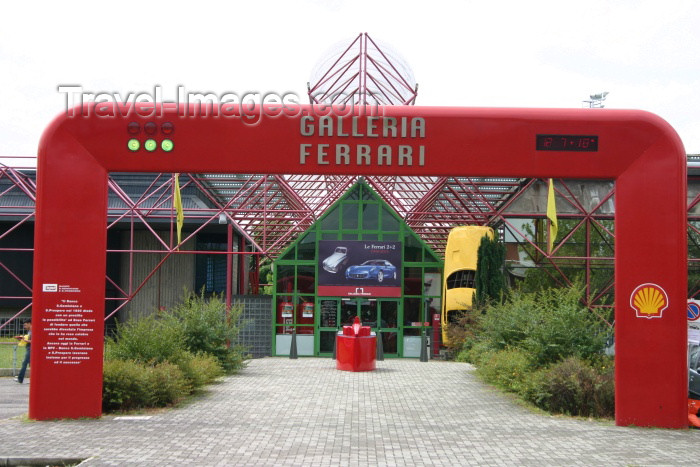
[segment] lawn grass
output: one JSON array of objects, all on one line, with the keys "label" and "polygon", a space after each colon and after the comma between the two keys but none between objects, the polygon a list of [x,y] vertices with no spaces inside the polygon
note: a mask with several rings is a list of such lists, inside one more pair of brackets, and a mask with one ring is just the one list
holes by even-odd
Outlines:
[{"label": "lawn grass", "polygon": [[[13,352],[17,341],[12,338],[0,338],[0,368],[13,368]],[[15,367],[19,368],[21,365],[26,347],[17,347],[17,362]]]}]

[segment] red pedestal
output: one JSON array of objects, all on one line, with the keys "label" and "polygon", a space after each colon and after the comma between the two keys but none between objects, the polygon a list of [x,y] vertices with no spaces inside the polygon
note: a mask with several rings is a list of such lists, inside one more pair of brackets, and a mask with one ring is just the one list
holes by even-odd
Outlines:
[{"label": "red pedestal", "polygon": [[351,371],[355,372],[366,371],[372,371],[376,369],[376,335],[370,332],[370,326],[361,326],[359,317],[355,317],[355,320],[352,326],[344,326],[342,333],[338,333],[336,337],[336,353],[337,369],[344,371]]}]

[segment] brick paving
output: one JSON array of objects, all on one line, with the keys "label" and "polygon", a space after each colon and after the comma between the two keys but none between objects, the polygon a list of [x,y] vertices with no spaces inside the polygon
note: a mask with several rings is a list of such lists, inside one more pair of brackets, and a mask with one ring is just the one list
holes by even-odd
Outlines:
[{"label": "brick paving", "polygon": [[[229,377],[183,408],[148,414],[151,418],[106,416],[98,420],[29,422],[20,417],[0,419],[0,465],[8,458],[86,458],[82,465],[301,465],[305,466],[362,465],[697,465],[700,430],[673,430],[617,427],[610,423],[544,415],[522,407],[503,394],[477,381],[469,364],[433,361],[426,363],[406,359],[378,361],[378,370],[370,373],[338,372],[332,359],[306,359],[266,358],[253,360],[241,374]],[[0,389],[4,395],[25,389],[7,378],[0,378]]]},{"label": "brick paving", "polygon": [[[24,384],[19,384],[14,381],[13,377],[9,376],[0,377],[0,420],[27,413],[28,400],[29,394],[29,386],[30,378],[25,377]],[[0,437],[0,448],[2,445],[2,440]],[[0,449],[0,454],[2,454],[2,449]]]}]

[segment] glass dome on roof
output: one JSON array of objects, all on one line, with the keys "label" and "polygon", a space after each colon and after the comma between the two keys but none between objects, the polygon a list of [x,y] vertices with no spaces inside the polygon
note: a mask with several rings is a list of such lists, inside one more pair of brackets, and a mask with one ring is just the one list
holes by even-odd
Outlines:
[{"label": "glass dome on roof", "polygon": [[325,52],[312,71],[309,84],[311,102],[324,103],[361,103],[385,105],[409,105],[414,103],[417,90],[416,81],[412,70],[404,58],[390,46],[370,38],[368,34],[362,33],[353,40],[346,40],[337,43]]}]

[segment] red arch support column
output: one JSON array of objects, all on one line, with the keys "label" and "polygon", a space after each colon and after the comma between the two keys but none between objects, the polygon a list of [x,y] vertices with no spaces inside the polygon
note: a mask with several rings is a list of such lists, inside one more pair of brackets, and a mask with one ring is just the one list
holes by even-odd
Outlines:
[{"label": "red arch support column", "polygon": [[[616,179],[616,422],[620,424],[680,428],[686,426],[687,377],[685,304],[687,284],[685,218],[686,176],[685,154],[677,134],[661,119],[645,112],[590,109],[486,109],[399,107],[345,110],[305,106],[246,109],[145,104],[139,107],[102,105],[73,109],[57,118],[43,134],[39,155],[33,313],[32,379],[29,416],[35,419],[98,417],[101,412],[101,385],[105,275],[107,176],[109,171],[399,175],[597,178]],[[155,150],[145,150],[146,140],[154,140]],[[137,151],[127,145],[132,138],[139,142]],[[173,143],[170,151],[161,148],[165,139]],[[547,141],[543,135],[560,135]]]},{"label": "red arch support column", "polygon": [[[677,420],[678,426],[671,422],[670,413],[687,412],[687,318],[682,306],[687,296],[687,239],[684,227],[686,212],[687,180],[685,176],[686,160],[668,157],[665,147],[650,147],[616,179],[616,220],[615,264],[616,310],[616,422],[623,425],[650,425],[674,427],[687,426],[687,419]],[[655,297],[665,300],[661,307],[651,306]],[[667,394],[656,398],[655,394]]]},{"label": "red arch support column", "polygon": [[35,247],[32,315],[33,333],[31,352],[32,378],[30,388],[29,417],[37,419],[99,417],[101,413],[106,246],[107,172],[70,134],[63,132],[51,138],[52,148],[60,157],[40,157],[37,169],[37,215],[35,230]]}]

